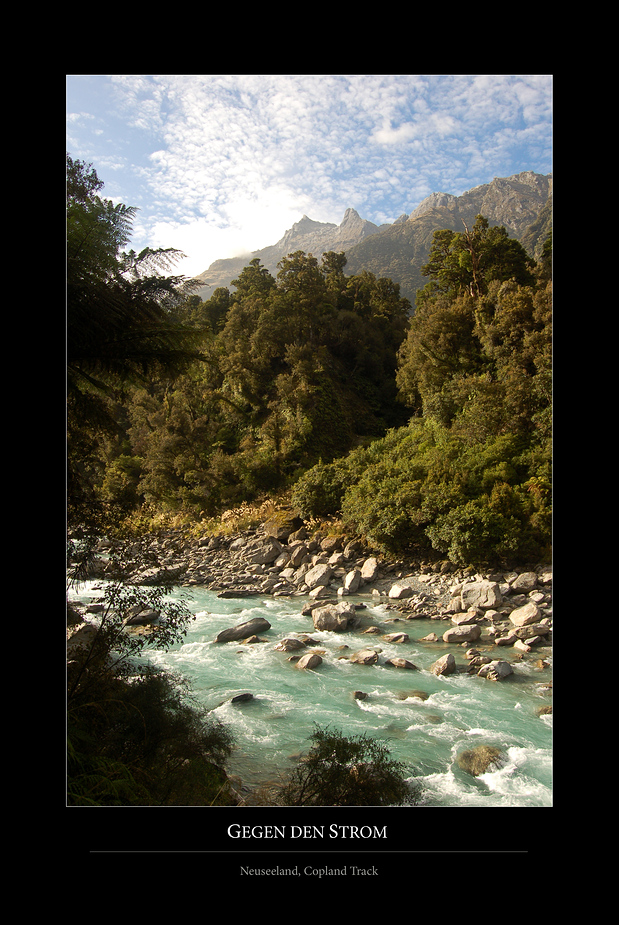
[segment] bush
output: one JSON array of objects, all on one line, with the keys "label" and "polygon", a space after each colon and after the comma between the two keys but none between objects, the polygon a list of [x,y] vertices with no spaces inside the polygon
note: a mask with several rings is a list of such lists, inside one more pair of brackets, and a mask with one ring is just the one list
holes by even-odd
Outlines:
[{"label": "bush", "polygon": [[186,683],[155,668],[143,668],[135,677],[121,677],[100,673],[96,684],[89,687],[87,698],[74,697],[68,714],[68,768],[68,805],[224,805],[236,802],[229,793],[227,777],[222,765],[232,749],[231,735],[223,726],[208,719],[205,711],[190,700]]},{"label": "bush", "polygon": [[291,495],[292,504],[304,518],[313,517],[319,518],[334,515],[340,511],[347,481],[347,476],[344,468],[335,464],[325,464],[321,461],[300,477],[293,487]]},{"label": "bush", "polygon": [[276,802],[281,805],[294,806],[378,806],[399,805],[415,802],[419,792],[404,780],[405,767],[402,763],[389,758],[387,747],[364,734],[356,737],[346,737],[337,731],[329,732],[316,726],[311,738],[314,744],[309,753],[293,771],[287,783],[281,788]]}]

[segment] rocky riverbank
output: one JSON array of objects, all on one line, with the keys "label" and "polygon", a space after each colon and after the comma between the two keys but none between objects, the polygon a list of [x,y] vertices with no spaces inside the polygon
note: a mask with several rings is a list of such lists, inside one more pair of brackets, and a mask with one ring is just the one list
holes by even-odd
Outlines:
[{"label": "rocky riverbank", "polygon": [[[297,521],[278,518],[254,528],[198,538],[178,529],[151,536],[146,553],[157,565],[145,569],[143,548],[134,562],[127,562],[125,580],[140,585],[159,584],[164,580],[179,586],[205,588],[224,598],[278,597],[299,598],[299,610],[312,621],[307,633],[290,633],[273,640],[275,649],[289,654],[289,661],[301,670],[319,670],[325,653],[322,642],[312,638],[311,631],[353,632],[360,637],[358,647],[343,647],[337,657],[362,665],[388,664],[395,669],[418,670],[409,658],[387,656],[383,648],[401,643],[405,655],[409,639],[407,623],[419,619],[435,621],[435,630],[418,641],[442,651],[428,669],[436,675],[465,673],[500,682],[518,673],[518,663],[526,659],[539,668],[549,666],[552,652],[552,571],[548,566],[533,564],[520,568],[477,572],[471,568],[457,568],[447,561],[406,561],[382,556],[358,538],[315,530]],[[262,616],[221,630],[213,641],[219,644],[251,645],[270,642],[270,623]],[[503,760],[493,747],[482,745],[457,756],[459,765],[476,776]],[[126,619],[127,632],[149,632],[157,625],[158,612],[140,612]],[[89,628],[86,606],[68,632],[67,658],[71,647]],[[93,563],[90,578],[106,578],[110,562],[103,547],[100,558]],[[252,805],[252,793],[237,780],[232,786],[240,804]],[[385,615],[377,625],[366,617],[367,604],[380,604]],[[232,698],[240,703],[254,699],[250,689]],[[357,689],[352,696],[364,700],[370,695]],[[539,708],[539,713],[552,713],[551,703]],[[546,681],[543,688],[551,695],[552,681]]]},{"label": "rocky riverbank", "polygon": [[[552,639],[552,571],[547,565],[480,573],[470,569],[457,569],[449,561],[414,562],[385,558],[368,548],[359,538],[311,530],[298,519],[279,516],[247,531],[190,539],[174,530],[153,539],[148,550],[159,563],[156,568],[136,568],[129,579],[138,584],[159,584],[164,578],[182,586],[207,588],[222,597],[282,596],[303,598],[304,613],[312,617],[314,628],[338,631],[355,628],[366,634],[383,633],[378,627],[363,627],[359,617],[360,600],[384,604],[395,622],[423,618],[437,621],[437,631],[425,638],[467,648],[468,671],[499,681],[512,673],[513,655],[538,654],[541,660],[550,658]],[[218,641],[248,641],[266,629],[248,625],[227,630]],[[449,652],[431,668],[435,673],[448,674],[460,669]],[[509,661],[488,654],[490,647],[515,649]],[[359,660],[376,658],[375,648],[371,647],[355,655]],[[404,659],[395,659],[396,667],[416,667]],[[137,623],[156,619],[156,614],[135,617]],[[308,659],[301,667],[317,667],[317,659]],[[407,634],[401,633],[389,641],[403,641]],[[101,574],[106,569],[101,559]]]}]

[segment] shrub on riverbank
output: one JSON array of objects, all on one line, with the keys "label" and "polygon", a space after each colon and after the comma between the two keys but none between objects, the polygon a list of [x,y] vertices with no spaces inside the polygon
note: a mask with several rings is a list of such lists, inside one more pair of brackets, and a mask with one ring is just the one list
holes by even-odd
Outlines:
[{"label": "shrub on riverbank", "polygon": [[67,803],[81,806],[234,805],[236,801],[231,794],[228,780],[222,765],[232,749],[231,735],[224,727],[209,720],[205,711],[190,700],[186,684],[180,679],[153,668],[143,668],[134,676],[121,676],[100,672],[95,684],[88,685],[87,696],[74,695],[69,706],[68,715]]},{"label": "shrub on riverbank", "polygon": [[276,804],[288,806],[379,806],[398,805],[415,802],[418,792],[406,782],[404,764],[391,759],[387,747],[365,734],[354,737],[345,737],[341,733],[316,726],[311,738],[313,745],[308,755],[303,758],[292,772],[276,797]]},{"label": "shrub on riverbank", "polygon": [[346,527],[361,534],[388,553],[437,552],[447,556],[454,564],[480,566],[498,561],[543,559],[551,544],[550,449],[532,447],[529,442],[513,434],[501,434],[469,445],[460,436],[434,421],[420,419],[391,432],[366,448],[358,448],[343,459],[313,467],[299,479],[292,492],[292,504],[306,516],[340,514]]}]

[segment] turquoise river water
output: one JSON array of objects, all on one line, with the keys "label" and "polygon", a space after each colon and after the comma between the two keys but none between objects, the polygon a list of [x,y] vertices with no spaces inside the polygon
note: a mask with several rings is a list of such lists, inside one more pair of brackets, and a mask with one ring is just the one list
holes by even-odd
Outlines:
[{"label": "turquoise river water", "polygon": [[[180,588],[176,591],[196,617],[183,641],[164,652],[149,651],[148,661],[187,677],[196,698],[233,732],[235,747],[227,768],[250,788],[276,781],[292,767],[296,756],[308,748],[315,723],[351,736],[365,733],[387,744],[391,757],[405,763],[409,776],[422,785],[422,807],[547,807],[552,805],[552,714],[539,714],[540,708],[550,705],[551,667],[538,668],[541,651],[519,657],[516,650],[488,646],[491,655],[512,662],[514,675],[498,683],[463,672],[437,678],[428,668],[448,650],[454,653],[458,666],[466,667],[465,647],[419,641],[429,633],[441,636],[444,623],[423,619],[392,622],[398,614],[367,597],[346,599],[365,603],[362,628],[344,633],[315,631],[310,617],[301,614],[305,600],[297,597],[222,599],[208,590]],[[274,650],[281,637],[307,633],[321,645],[323,662],[316,670],[299,670],[288,653]],[[497,746],[505,757],[501,767],[476,778],[458,767],[457,753],[479,745]],[[218,631],[257,616],[265,617],[271,625],[261,644],[214,643]],[[368,646],[380,646],[381,660],[373,666],[354,665],[340,656]],[[379,625],[385,633],[403,631],[410,637],[407,643],[391,644],[378,636],[359,634],[368,625]],[[380,661],[391,656],[403,656],[419,669],[415,671],[386,666]],[[93,583],[74,591],[73,598],[91,602],[101,593]],[[230,698],[247,691],[254,700],[233,704]],[[359,689],[369,696],[363,700],[352,696]]]}]

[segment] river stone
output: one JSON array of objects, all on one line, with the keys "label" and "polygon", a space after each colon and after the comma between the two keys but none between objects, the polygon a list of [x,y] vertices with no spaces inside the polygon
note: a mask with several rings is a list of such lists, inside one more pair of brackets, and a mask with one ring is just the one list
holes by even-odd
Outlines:
[{"label": "river stone", "polygon": [[306,644],[302,640],[291,637],[286,637],[279,642],[275,647],[276,650],[287,652],[295,651],[301,649],[306,648]]},{"label": "river stone", "polygon": [[304,560],[309,554],[307,547],[304,543],[300,542],[289,548],[290,563],[296,570],[300,567]]},{"label": "river stone", "polygon": [[457,760],[458,766],[463,770],[476,777],[487,772],[489,768],[495,768],[500,767],[502,760],[502,753],[498,748],[485,745],[481,745],[472,749],[466,750],[457,755]]},{"label": "river stone", "polygon": [[514,592],[527,593],[533,590],[537,586],[538,580],[538,575],[534,572],[530,571],[519,574],[511,584],[511,590]]},{"label": "river stone", "polygon": [[333,571],[330,565],[322,563],[315,566],[307,571],[303,577],[304,582],[311,591],[319,587],[323,587],[327,585],[332,577]]},{"label": "river stone", "polygon": [[354,616],[354,610],[350,609],[345,605],[327,604],[312,610],[312,618],[315,629],[325,631],[342,632],[347,629],[349,620]]},{"label": "river stone", "polygon": [[297,668],[304,669],[313,669],[319,666],[322,662],[322,657],[314,653],[307,653],[300,658],[296,664]]},{"label": "river stone", "polygon": [[453,654],[449,653],[440,658],[431,666],[430,671],[437,676],[453,674],[456,670],[456,662]]},{"label": "river stone", "polygon": [[406,659],[401,657],[395,657],[386,660],[386,664],[392,665],[397,668],[412,670],[417,670],[417,667],[413,663]]},{"label": "river stone", "polygon": [[243,559],[252,564],[268,564],[274,562],[282,554],[283,546],[279,541],[271,537],[257,537],[247,543],[242,552]]},{"label": "river stone", "polygon": [[399,600],[410,597],[413,593],[413,589],[411,586],[411,582],[406,580],[399,581],[393,584],[390,589],[388,594],[389,598]]},{"label": "river stone", "polygon": [[496,637],[494,641],[496,646],[510,646],[514,645],[518,638],[515,632],[511,632],[506,635],[497,637]]},{"label": "river stone", "polygon": [[406,633],[400,632],[396,633],[388,634],[384,636],[385,641],[393,643],[404,643],[409,641],[409,637]]},{"label": "river stone", "polygon": [[551,627],[544,623],[534,623],[532,624],[526,624],[513,630],[513,634],[520,639],[525,639],[534,636],[545,636],[551,634]]},{"label": "river stone", "polygon": [[484,677],[493,680],[500,680],[514,673],[510,664],[507,662],[499,660],[493,660],[487,664],[483,665],[477,673],[479,677]]},{"label": "river stone", "polygon": [[347,573],[344,579],[344,587],[349,593],[353,594],[357,592],[361,584],[362,579],[361,572],[357,567]]},{"label": "river stone", "polygon": [[481,634],[481,629],[479,625],[475,624],[459,626],[453,627],[444,632],[442,637],[444,642],[473,642],[480,638]]},{"label": "river stone", "polygon": [[377,577],[379,569],[379,564],[376,557],[369,557],[363,564],[361,570],[361,577],[366,582],[371,582]]},{"label": "river stone", "polygon": [[516,626],[522,626],[539,622],[541,615],[541,611],[535,602],[532,601],[512,611],[509,616],[510,622]]},{"label": "river stone", "polygon": [[378,653],[372,649],[362,649],[355,653],[350,657],[350,661],[357,664],[372,665],[378,661]]},{"label": "river stone", "polygon": [[271,628],[271,624],[265,619],[261,617],[257,617],[250,620],[227,629],[223,630],[216,636],[214,641],[218,643],[245,639],[251,636],[267,630]]},{"label": "river stone", "polygon": [[487,580],[479,580],[465,584],[461,587],[460,594],[462,609],[466,611],[475,607],[479,607],[486,609],[495,607],[502,602],[502,595],[498,583]]},{"label": "river stone", "polygon": [[455,625],[461,626],[462,625],[469,625],[477,622],[478,614],[476,610],[470,610],[456,614],[451,618],[451,622]]}]

